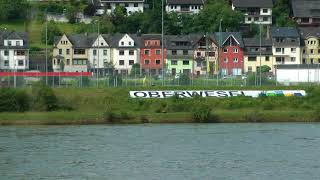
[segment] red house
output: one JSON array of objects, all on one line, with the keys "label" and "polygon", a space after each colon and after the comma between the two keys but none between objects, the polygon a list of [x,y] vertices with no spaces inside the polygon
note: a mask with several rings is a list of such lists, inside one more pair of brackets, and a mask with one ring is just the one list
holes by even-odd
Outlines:
[{"label": "red house", "polygon": [[[142,74],[157,75],[162,73],[162,68],[163,64],[162,59],[161,39],[161,35],[153,35],[145,34],[147,35],[142,35],[141,40],[142,42],[140,52],[140,65],[142,70]],[[166,51],[165,47],[164,50],[164,66],[165,68]]]},{"label": "red house", "polygon": [[244,45],[241,34],[238,32],[222,32],[220,33],[215,33],[215,36],[218,43],[220,47],[219,60],[219,69],[222,75],[242,75],[244,67]]}]

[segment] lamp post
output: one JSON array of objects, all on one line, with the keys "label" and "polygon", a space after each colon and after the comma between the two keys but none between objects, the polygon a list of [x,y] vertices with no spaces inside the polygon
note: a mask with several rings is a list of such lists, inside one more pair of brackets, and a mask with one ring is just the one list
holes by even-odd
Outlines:
[{"label": "lamp post", "polygon": [[162,20],[162,33],[161,37],[162,41],[161,46],[161,50],[162,66],[162,86],[165,86],[165,71],[164,67],[165,69],[164,60],[164,0],[162,0],[162,16],[161,14],[162,18],[161,16]]},{"label": "lamp post", "polygon": [[262,70],[261,66],[262,68],[261,57],[262,54],[261,49],[262,43],[262,39],[261,35],[262,37],[261,26],[261,22],[260,20],[259,29],[259,60],[260,58],[259,65],[259,86],[262,86]]},{"label": "lamp post", "polygon": [[46,29],[45,38],[46,38],[45,43],[46,43],[45,48],[46,49],[45,56],[46,56],[45,67],[46,83],[47,86],[48,84],[48,73],[47,75],[48,71],[48,46],[47,48],[48,40],[48,33],[47,18],[47,8],[45,11],[46,21],[45,25]]},{"label": "lamp post", "polygon": [[219,86],[219,72],[220,74],[219,67],[219,62],[221,58],[221,50],[220,45],[222,48],[222,33],[221,35],[222,28],[222,24],[221,26],[222,22],[222,18],[220,19],[219,30],[219,36],[218,51],[218,57],[216,61],[217,78],[217,86]]}]

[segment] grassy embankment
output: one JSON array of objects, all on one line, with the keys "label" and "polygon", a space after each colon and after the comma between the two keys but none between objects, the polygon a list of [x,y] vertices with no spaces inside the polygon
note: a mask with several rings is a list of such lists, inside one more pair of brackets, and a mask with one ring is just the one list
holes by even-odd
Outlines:
[{"label": "grassy embankment", "polygon": [[[167,99],[133,99],[129,98],[129,88],[91,89],[62,88],[60,89],[54,89],[59,101],[72,106],[73,110],[69,111],[41,112],[35,112],[13,113],[6,112],[0,113],[0,125],[31,125],[35,124],[42,125],[86,124],[100,124],[111,123],[134,124],[147,122],[152,123],[186,123],[199,122],[194,119],[194,107],[208,107],[214,118],[211,122],[223,122],[227,123],[236,122],[314,122],[319,120],[318,109],[320,101],[320,88],[307,88],[307,93],[309,93],[307,97],[295,97],[251,98],[244,97],[222,98],[204,98],[182,99],[171,98]],[[166,87],[165,89],[190,89],[190,87]],[[154,87],[150,88],[136,88],[131,90],[152,89],[163,89],[162,87]],[[194,89],[225,89],[227,88],[208,88],[191,88]],[[270,89],[289,89],[286,87],[275,87]],[[302,87],[291,87],[290,89],[302,89]],[[238,87],[228,89],[240,89]]]}]

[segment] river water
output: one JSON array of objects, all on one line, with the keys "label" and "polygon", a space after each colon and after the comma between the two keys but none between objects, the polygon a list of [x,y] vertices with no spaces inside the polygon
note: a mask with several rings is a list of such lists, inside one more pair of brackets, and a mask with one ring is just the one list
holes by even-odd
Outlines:
[{"label": "river water", "polygon": [[288,180],[311,180],[320,178],[320,124],[217,124],[149,125],[97,126],[64,126],[0,127],[0,179],[100,179],[123,180],[129,179],[140,180],[165,180],[169,179],[176,180],[217,180],[221,179],[250,180],[275,180],[279,179]]}]

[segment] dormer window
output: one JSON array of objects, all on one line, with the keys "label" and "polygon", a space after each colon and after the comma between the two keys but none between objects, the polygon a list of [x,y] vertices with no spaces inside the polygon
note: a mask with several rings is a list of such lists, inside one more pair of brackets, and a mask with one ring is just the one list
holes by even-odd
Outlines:
[{"label": "dormer window", "polygon": [[11,41],[8,41],[8,46],[11,46],[12,45]]},{"label": "dormer window", "polygon": [[131,42],[129,40],[129,44],[131,47]]},{"label": "dormer window", "polygon": [[268,9],[263,9],[263,13],[268,13]]},{"label": "dormer window", "polygon": [[20,46],[20,41],[16,41],[16,46]]},{"label": "dormer window", "polygon": [[101,43],[101,46],[105,45],[103,44],[105,43]]},{"label": "dormer window", "polygon": [[123,40],[121,43],[122,47],[124,44]]}]

